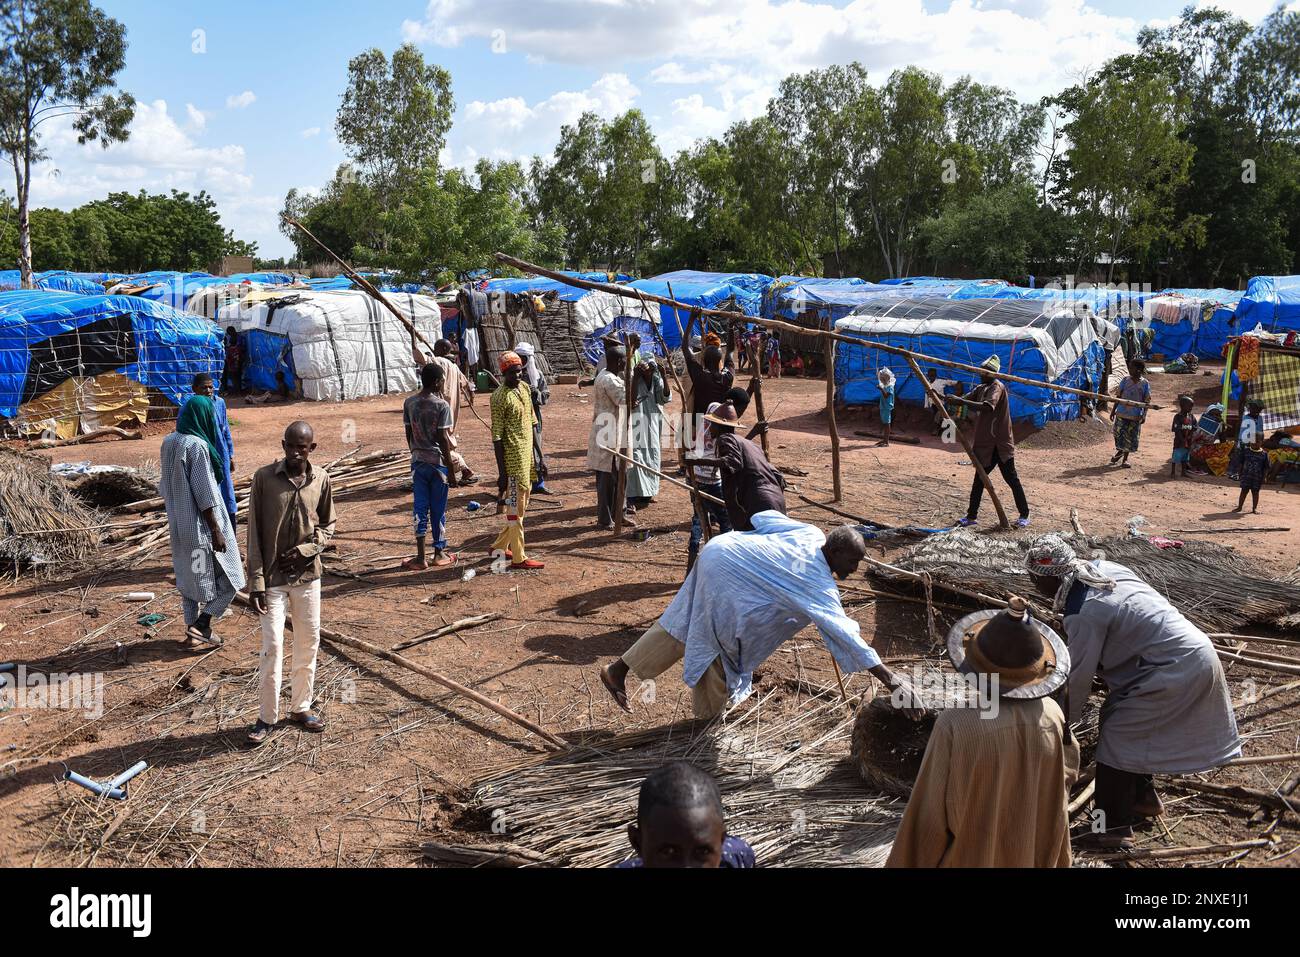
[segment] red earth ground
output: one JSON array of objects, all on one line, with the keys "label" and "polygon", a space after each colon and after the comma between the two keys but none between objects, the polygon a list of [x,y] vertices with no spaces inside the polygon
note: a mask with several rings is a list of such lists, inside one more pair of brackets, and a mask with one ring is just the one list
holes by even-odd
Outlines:
[{"label": "red earth ground", "polygon": [[[421,840],[478,843],[488,824],[468,809],[465,788],[495,767],[537,753],[537,740],[519,727],[415,674],[357,651],[322,645],[317,694],[329,727],[323,736],[281,730],[268,750],[245,752],[242,735],[255,718],[255,675],[260,641],[254,616],[239,609],[219,623],[225,648],[202,656],[178,649],[179,601],[170,583],[171,558],[164,546],[132,567],[107,563],[59,580],[18,579],[0,593],[1,659],[39,662],[51,671],[103,672],[106,710],[97,718],[73,711],[14,709],[0,714],[0,864],[407,865],[418,861]],[[399,566],[412,551],[409,492],[374,489],[340,502],[336,553],[323,585],[325,625],[386,647],[464,617],[498,611],[499,621],[411,648],[408,657],[491,697],[558,734],[617,733],[667,724],[689,703],[676,668],[660,682],[669,692],[624,714],[602,690],[596,669],[625,650],[661,613],[683,578],[690,508],[685,493],[667,485],[638,518],[649,539],[615,538],[594,525],[594,483],[584,461],[592,405],[577,386],[556,385],[544,415],[554,499],[535,498],[526,524],[530,556],[546,561],[544,572],[490,574],[485,552],[501,521],[491,507],[467,512],[469,500],[492,501],[488,486],[454,489],[448,509],[448,537],[464,559],[455,568],[414,573]],[[1300,526],[1300,493],[1266,487],[1259,516],[1232,514],[1238,491],[1226,478],[1169,479],[1169,423],[1175,394],[1192,388],[1201,409],[1218,393],[1216,374],[1152,377],[1156,410],[1128,471],[1107,468],[1112,445],[1106,428],[1086,423],[1057,423],[1021,441],[1016,460],[1033,508],[1032,530],[999,533],[987,501],[981,518],[988,533],[1021,535],[1068,528],[1073,509],[1089,534],[1121,534],[1130,516],[1145,516],[1148,531]],[[860,413],[842,421],[844,510],[890,524],[945,525],[963,513],[972,472],[960,447],[929,438],[883,449],[854,432],[874,428]],[[364,443],[365,451],[402,448],[401,395],[342,403],[230,407],[239,476],[275,459],[284,425],[299,416],[313,423],[319,444],[314,460],[325,463]],[[829,502],[832,483],[824,382],[790,378],[764,383],[773,463],[803,471],[787,494],[791,515],[829,528],[837,519],[798,498]],[[1171,832],[1144,835],[1157,846],[1253,838],[1249,812],[1176,794]],[[865,634],[886,660],[931,653],[920,606],[885,601],[854,607]],[[792,678],[825,688],[835,682],[828,657],[811,630],[766,663],[758,685],[771,689]],[[1300,751],[1299,692],[1274,697],[1267,717],[1250,725],[1246,754]],[[64,766],[104,779],[142,758],[152,766],[133,786],[133,800],[102,812],[60,779]],[[1256,560],[1262,572],[1287,576],[1300,562],[1300,537],[1291,531],[1212,535]],[[54,450],[52,460],[141,465],[155,461],[166,426],[157,424],[141,442],[112,441]],[[494,473],[488,430],[467,413],[460,427],[461,450],[481,472]],[[1283,764],[1224,770],[1215,779],[1271,791],[1296,768]],[[1279,844],[1243,858],[1242,864],[1297,863],[1295,816],[1278,828]],[[1295,678],[1229,666],[1230,682],[1250,677],[1266,688]],[[133,590],[159,594],[146,609],[119,600]],[[146,610],[167,616],[153,629],[136,621]],[[869,679],[854,677],[849,690],[870,694]],[[775,701],[798,708],[798,690]],[[630,808],[610,807],[612,818],[626,821]]]}]

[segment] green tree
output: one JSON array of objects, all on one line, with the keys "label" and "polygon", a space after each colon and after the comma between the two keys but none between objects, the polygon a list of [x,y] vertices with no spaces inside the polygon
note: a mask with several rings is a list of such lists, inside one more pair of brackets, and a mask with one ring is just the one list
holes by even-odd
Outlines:
[{"label": "green tree", "polygon": [[0,0],[0,147],[9,155],[15,174],[19,262],[24,287],[31,287],[32,249],[29,201],[32,164],[46,157],[41,145],[44,125],[52,121],[70,121],[81,145],[98,139],[104,147],[127,138],[134,113],[134,98],[116,89],[116,77],[123,67],[127,44],[123,25],[86,0]]},{"label": "green tree", "polygon": [[1071,145],[1054,183],[1054,195],[1074,217],[1077,231],[1076,274],[1103,261],[1107,267],[1107,280],[1112,281],[1120,258],[1142,259],[1158,243],[1181,246],[1203,242],[1205,222],[1197,216],[1176,217],[1175,196],[1186,182],[1194,150],[1181,135],[1179,121],[1183,105],[1167,76],[1136,69],[1133,58],[1120,57],[1083,84],[1068,89],[1054,99],[1069,117],[1063,131]]},{"label": "green tree", "polygon": [[[452,123],[454,108],[450,74],[440,66],[426,63],[420,51],[412,44],[404,44],[389,58],[380,50],[373,48],[353,58],[349,64],[349,77],[336,118],[335,132],[360,172],[364,185],[370,188],[384,217],[392,214],[419,185],[429,170],[437,170],[438,157]],[[381,219],[378,241],[381,251],[387,247],[386,227]]]}]

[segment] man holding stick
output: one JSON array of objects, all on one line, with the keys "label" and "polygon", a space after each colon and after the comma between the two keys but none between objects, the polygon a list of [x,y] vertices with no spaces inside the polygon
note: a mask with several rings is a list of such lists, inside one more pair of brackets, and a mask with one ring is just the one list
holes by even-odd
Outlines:
[{"label": "man holding stick", "polygon": [[278,721],[286,612],[291,609],[294,623],[291,705],[289,720],[312,732],[324,731],[324,720],[311,710],[320,633],[320,581],[323,567],[319,556],[334,534],[336,523],[330,478],[325,469],[313,469],[308,458],[316,446],[311,425],[297,420],[286,429],[282,442],[285,458],[258,470],[253,476],[248,505],[248,560],[249,602],[260,617],[263,642],[259,668],[260,716],[247,738],[252,745],[263,744]]},{"label": "man holding stick", "polygon": [[458,430],[462,399],[472,408],[474,404],[474,393],[467,378],[457,364],[455,348],[448,339],[439,339],[434,346],[434,363],[443,369],[443,378],[438,393],[449,406],[451,413],[450,439],[451,453],[449,471],[459,476],[461,484],[468,485],[479,480],[458,449]]},{"label": "man holding stick", "polygon": [[[1000,358],[995,354],[988,357],[982,365],[986,372],[982,374],[981,383],[965,397],[952,396],[949,401],[974,409],[976,413],[972,447],[979,464],[990,476],[996,464],[1011,491],[1019,513],[1015,526],[1023,529],[1030,525],[1030,509],[1014,463],[1015,449],[1007,389],[994,375],[1000,371]],[[983,479],[977,472],[973,479],[967,514],[956,523],[962,527],[975,525],[984,491]]]}]

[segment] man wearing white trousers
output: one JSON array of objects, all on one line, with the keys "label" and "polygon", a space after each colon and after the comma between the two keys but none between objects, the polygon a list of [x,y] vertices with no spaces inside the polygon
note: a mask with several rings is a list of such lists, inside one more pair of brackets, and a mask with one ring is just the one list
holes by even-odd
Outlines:
[{"label": "man wearing white trousers", "polygon": [[299,420],[287,427],[282,443],[285,458],[256,471],[252,481],[248,506],[248,577],[250,603],[261,618],[262,644],[259,671],[259,718],[247,737],[253,746],[264,743],[279,720],[286,611],[292,616],[291,704],[287,719],[312,732],[324,731],[324,720],[312,710],[315,671],[320,635],[320,581],[322,570],[320,555],[335,532],[336,518],[328,472],[313,469],[308,458],[316,446],[311,425]]}]

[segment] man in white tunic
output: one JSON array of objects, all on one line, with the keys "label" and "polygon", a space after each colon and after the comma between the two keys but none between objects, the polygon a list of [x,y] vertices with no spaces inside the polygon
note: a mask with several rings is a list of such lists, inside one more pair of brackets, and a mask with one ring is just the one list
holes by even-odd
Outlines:
[{"label": "man in white tunic", "polygon": [[1038,591],[1054,598],[1054,609],[1062,616],[1072,665],[1069,686],[1070,721],[1079,722],[1095,676],[1102,677],[1109,691],[1101,710],[1094,804],[1104,815],[1098,843],[1122,848],[1132,843],[1132,825],[1142,818],[1159,816],[1164,811],[1152,781],[1152,774],[1191,774],[1217,768],[1242,752],[1224,671],[1211,641],[1160,594],[1126,566],[1107,561],[1083,562],[1062,538],[1048,534],[1035,542],[1028,555],[1028,571]]},{"label": "man in white tunic", "polygon": [[[606,351],[607,368],[599,372],[593,385],[593,415],[586,461],[587,467],[595,472],[597,495],[597,526],[606,531],[615,529],[615,509],[622,506],[617,500],[617,463],[613,454],[605,449],[616,449],[626,453],[626,387],[622,377],[627,352],[620,346],[612,346]],[[628,524],[634,528],[636,523],[629,520]],[[629,515],[634,509],[625,509]]]},{"label": "man in white tunic", "polygon": [[814,623],[842,672],[868,671],[892,691],[902,683],[862,638],[858,624],[844,612],[835,577],[846,578],[857,569],[867,550],[863,538],[848,525],[828,534],[774,510],[757,513],[752,519],[753,531],[724,533],[707,542],[683,585],[662,617],[618,660],[601,669],[601,681],[623,710],[630,711],[624,685],[629,671],[645,682],[655,678],[683,658],[683,680],[692,690],[696,718],[709,719],[744,700],[752,691],[752,672],[783,643]]},{"label": "man in white tunic", "polygon": [[181,644],[196,642],[219,644],[213,637],[211,622],[225,613],[245,579],[230,514],[226,509],[221,490],[225,470],[213,401],[205,395],[194,395],[185,403],[178,417],[176,431],[166,437],[160,447],[160,491],[165,503],[176,586],[182,598],[186,637]]}]

